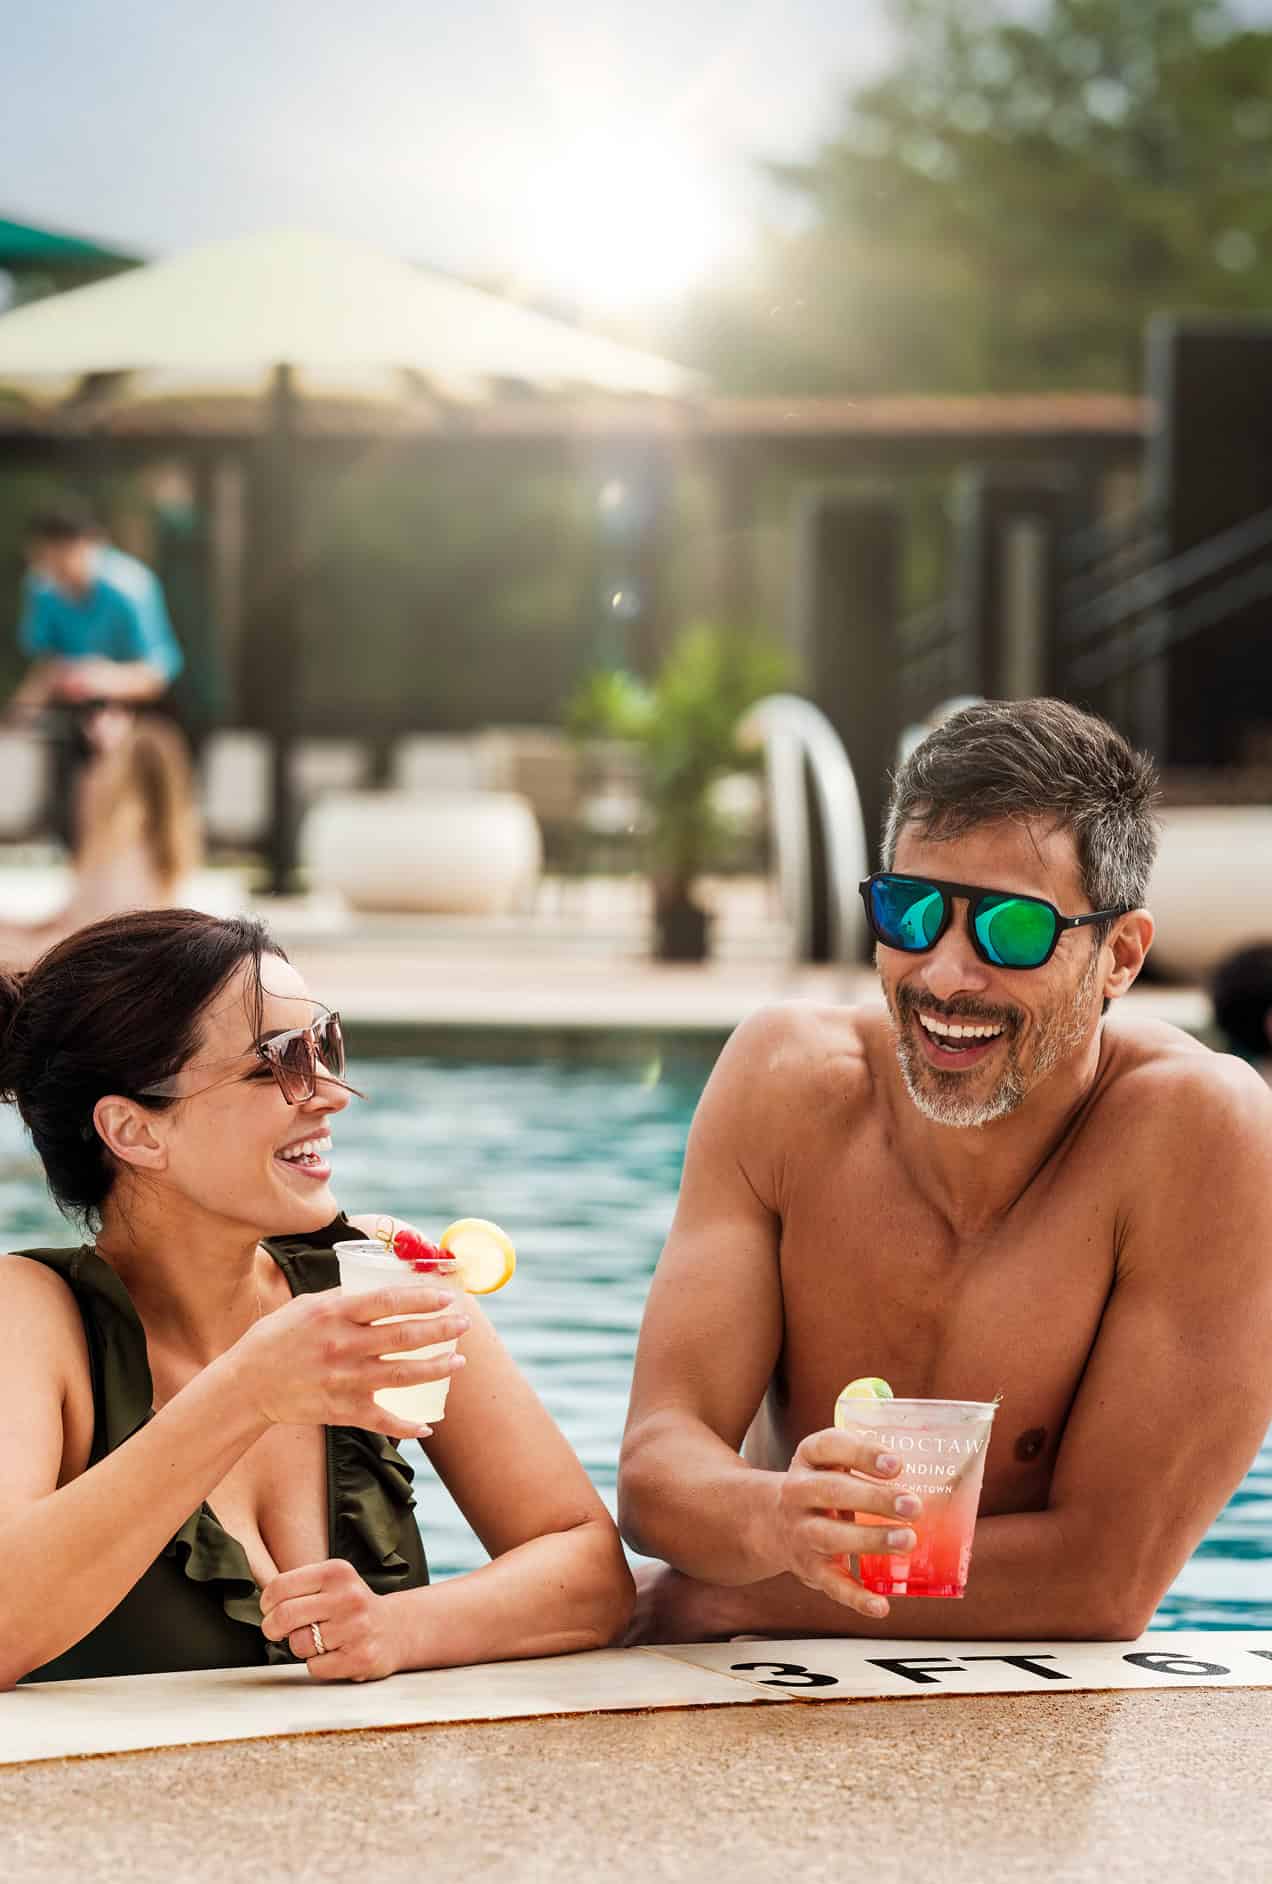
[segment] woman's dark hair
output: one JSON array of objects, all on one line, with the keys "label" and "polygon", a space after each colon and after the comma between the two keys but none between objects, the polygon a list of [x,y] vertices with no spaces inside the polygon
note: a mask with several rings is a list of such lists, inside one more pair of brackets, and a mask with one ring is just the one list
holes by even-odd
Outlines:
[{"label": "woman's dark hair", "polygon": [[[92,1124],[95,1104],[105,1094],[135,1095],[176,1073],[197,1048],[204,1007],[244,961],[252,962],[250,999],[255,1005],[254,1031],[260,1027],[262,956],[284,956],[261,922],[246,917],[218,918],[193,910],[170,908],[115,916],[77,931],[44,954],[25,975],[0,974],[0,1097],[15,1104],[31,1135],[58,1208],[96,1229],[100,1207],[113,1186],[117,1167]],[[148,1099],[158,1109],[174,1102]]]},{"label": "woman's dark hair", "polygon": [[1248,946],[1230,954],[1217,965],[1212,975],[1211,992],[1215,1021],[1234,1050],[1253,1059],[1267,1058],[1272,1052],[1268,1024],[1272,1006],[1272,943],[1261,943]]}]

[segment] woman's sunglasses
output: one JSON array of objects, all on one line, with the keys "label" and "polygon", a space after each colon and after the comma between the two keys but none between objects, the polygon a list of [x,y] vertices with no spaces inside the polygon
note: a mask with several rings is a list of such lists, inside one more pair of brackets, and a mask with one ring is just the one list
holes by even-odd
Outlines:
[{"label": "woman's sunglasses", "polygon": [[1067,917],[1045,899],[964,884],[878,871],[859,885],[871,931],[881,944],[914,955],[931,950],[951,925],[954,899],[966,899],[968,933],[977,956],[990,965],[1012,969],[1040,968],[1050,959],[1064,931],[1113,919],[1127,913],[1132,905]]},{"label": "woman's sunglasses", "polygon": [[272,1034],[252,1043],[250,1050],[261,1064],[245,1072],[240,1070],[186,1095],[176,1091],[179,1074],[140,1090],[138,1097],[193,1097],[231,1081],[256,1077],[268,1069],[288,1104],[300,1104],[314,1098],[319,1078],[329,1079],[343,1084],[346,1065],[345,1042],[339,1012],[329,1011],[311,1025]]}]

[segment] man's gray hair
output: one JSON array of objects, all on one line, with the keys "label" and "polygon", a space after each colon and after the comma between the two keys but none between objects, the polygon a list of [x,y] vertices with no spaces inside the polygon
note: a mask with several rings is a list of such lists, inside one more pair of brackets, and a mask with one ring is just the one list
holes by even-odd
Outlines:
[{"label": "man's gray hair", "polygon": [[1141,906],[1145,901],[1160,834],[1154,810],[1158,787],[1154,763],[1104,720],[1058,699],[979,702],[949,717],[910,754],[894,777],[887,815],[883,850],[885,867],[891,868],[903,826],[938,840],[953,838],[997,819],[1041,820],[1074,836],[1085,893],[1094,909]]}]

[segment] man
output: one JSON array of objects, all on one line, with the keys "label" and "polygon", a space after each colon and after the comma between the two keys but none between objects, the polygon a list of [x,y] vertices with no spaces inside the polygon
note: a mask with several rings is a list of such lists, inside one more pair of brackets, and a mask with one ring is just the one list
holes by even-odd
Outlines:
[{"label": "man", "polygon": [[[1254,1457],[1272,1418],[1272,1097],[1250,1069],[1155,1021],[1103,1017],[1136,979],[1154,932],[1143,904],[1156,844],[1151,766],[1103,722],[1055,700],[976,704],[943,724],[904,763],[894,785],[884,852],[890,873],[867,890],[886,1011],[783,1006],[748,1019],[724,1050],[693,1120],[676,1217],[655,1278],[640,1339],[620,1480],[620,1521],[631,1545],[668,1565],[644,1580],[641,1638],[690,1640],[738,1634],[1123,1639],[1136,1636]],[[912,1510],[865,1447],[828,1426],[837,1392],[852,1378],[878,1375],[900,1395],[1001,1401],[988,1456],[967,1596],[888,1604],[863,1590],[839,1561],[880,1536],[850,1522],[854,1509],[891,1519],[899,1552],[913,1542]]]},{"label": "man", "polygon": [[157,577],[141,561],[105,543],[87,514],[67,509],[38,515],[28,526],[26,545],[28,567],[19,637],[21,649],[35,661],[15,696],[15,704],[29,705],[90,700],[136,702],[155,699],[172,683],[183,664]]},{"label": "man", "polygon": [[141,561],[105,543],[88,514],[70,508],[37,516],[27,528],[27,569],[19,645],[34,660],[10,704],[17,713],[52,707],[67,709],[56,741],[51,818],[57,833],[73,851],[78,848],[76,803],[82,784],[81,774],[96,752],[95,708],[103,702],[129,709],[158,701],[184,665],[157,577]]}]

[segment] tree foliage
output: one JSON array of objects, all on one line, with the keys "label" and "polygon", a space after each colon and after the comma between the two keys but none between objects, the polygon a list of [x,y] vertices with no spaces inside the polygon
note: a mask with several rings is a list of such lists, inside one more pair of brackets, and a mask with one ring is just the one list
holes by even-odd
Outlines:
[{"label": "tree foliage", "polygon": [[804,162],[771,167],[799,212],[798,227],[769,238],[748,279],[697,303],[678,342],[728,388],[801,392],[996,391],[1073,387],[1133,387],[1138,383],[1144,321],[1156,309],[1250,313],[1272,308],[1272,33],[1243,26],[1225,0],[1041,0],[1029,7],[1000,0],[891,0],[897,55],[883,76],[845,99],[839,132]]}]

